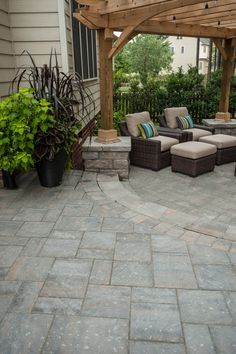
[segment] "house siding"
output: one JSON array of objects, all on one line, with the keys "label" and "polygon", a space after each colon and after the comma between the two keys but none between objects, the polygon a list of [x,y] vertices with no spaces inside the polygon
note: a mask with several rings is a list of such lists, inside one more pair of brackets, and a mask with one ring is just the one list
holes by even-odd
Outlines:
[{"label": "house siding", "polygon": [[15,54],[16,68],[18,68],[24,65],[28,65],[30,61],[27,55],[21,53],[25,50],[29,51],[33,56],[37,66],[41,66],[48,62],[48,57],[52,48],[55,48],[57,52],[59,64],[61,65],[61,55],[60,36],[58,14],[57,0],[39,0],[41,1],[33,0],[9,0],[9,4],[10,20],[12,32],[13,49]]},{"label": "house siding", "polygon": [[11,31],[9,13],[9,5],[7,0],[2,0],[0,3],[0,98],[7,96],[9,90],[9,86],[15,72],[15,60],[13,54],[13,48],[11,35]]},{"label": "house siding", "polygon": [[[47,62],[52,48],[55,49],[58,55],[58,61],[60,66],[63,71],[74,71],[73,42],[70,0],[2,0],[0,3],[0,98],[7,96],[10,83],[17,69],[30,64],[30,60],[26,53],[22,54],[24,50],[28,51],[33,56],[37,66],[41,66]],[[84,82],[85,87],[88,87],[94,96],[96,111],[96,115],[100,109],[99,79],[97,78],[92,80],[88,80]]]}]

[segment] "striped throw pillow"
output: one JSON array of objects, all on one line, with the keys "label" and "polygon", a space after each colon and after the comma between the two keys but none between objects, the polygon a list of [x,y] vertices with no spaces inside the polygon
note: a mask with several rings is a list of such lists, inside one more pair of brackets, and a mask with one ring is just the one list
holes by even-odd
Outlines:
[{"label": "striped throw pillow", "polygon": [[147,123],[142,123],[138,124],[138,128],[140,131],[141,136],[145,139],[157,136],[158,134],[158,132],[153,122],[151,121]]},{"label": "striped throw pillow", "polygon": [[189,114],[185,116],[180,117],[182,116],[177,116],[176,118],[178,123],[178,127],[181,129],[185,129],[194,128],[194,126],[192,118]]}]

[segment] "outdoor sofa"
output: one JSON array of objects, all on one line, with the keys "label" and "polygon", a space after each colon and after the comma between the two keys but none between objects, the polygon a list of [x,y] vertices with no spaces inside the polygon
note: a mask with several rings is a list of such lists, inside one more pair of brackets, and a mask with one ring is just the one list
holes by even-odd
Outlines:
[{"label": "outdoor sofa", "polygon": [[[150,122],[150,116],[148,112],[140,112],[142,113],[131,114],[126,116],[126,121],[122,122],[118,124],[121,136],[131,136],[131,145],[130,160],[131,164],[137,166],[151,169],[157,171],[161,169],[170,165],[171,161],[170,148],[174,145],[187,140],[187,133],[180,131],[169,131],[165,129],[158,128],[158,136],[151,138],[145,139],[139,135],[137,125],[141,122]],[[127,119],[137,123],[133,130],[128,130]]]},{"label": "outdoor sofa", "polygon": [[202,137],[208,136],[214,134],[214,128],[201,125],[194,124],[192,128],[184,129],[180,129],[179,124],[178,126],[177,116],[184,116],[189,115],[186,107],[172,107],[170,108],[166,108],[164,111],[164,115],[162,115],[158,116],[158,121],[161,127],[165,128],[168,131],[172,132],[176,132],[183,131],[187,133],[187,141],[197,141]]}]

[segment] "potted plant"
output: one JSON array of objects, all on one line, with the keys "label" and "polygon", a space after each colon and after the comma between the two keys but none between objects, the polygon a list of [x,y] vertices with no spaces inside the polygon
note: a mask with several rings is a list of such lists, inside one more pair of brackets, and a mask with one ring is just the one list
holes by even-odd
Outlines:
[{"label": "potted plant", "polygon": [[33,90],[36,100],[46,99],[52,107],[54,122],[53,126],[50,126],[47,131],[39,129],[36,135],[35,144],[34,158],[40,181],[43,186],[50,187],[60,185],[65,165],[71,166],[71,160],[73,145],[78,138],[79,130],[89,121],[90,117],[94,111],[94,104],[90,90],[84,87],[83,83],[80,77],[77,73],[65,73],[60,71],[58,62],[56,52],[51,51],[48,65],[46,64],[42,67],[37,67],[32,56],[28,53],[31,63],[30,67],[22,70],[18,73],[13,81],[13,88],[16,83],[17,88],[21,85],[22,81],[26,81]]},{"label": "potted plant", "polygon": [[20,88],[18,93],[15,93],[0,102],[0,167],[3,171],[3,178],[4,186],[9,189],[13,189],[17,188],[15,180],[15,172],[22,170],[27,171],[33,164],[33,154],[35,147],[35,137],[40,126],[40,131],[47,131],[49,127],[54,124],[54,119],[52,115],[52,106],[48,101],[42,98],[38,100],[35,99],[32,89]]}]

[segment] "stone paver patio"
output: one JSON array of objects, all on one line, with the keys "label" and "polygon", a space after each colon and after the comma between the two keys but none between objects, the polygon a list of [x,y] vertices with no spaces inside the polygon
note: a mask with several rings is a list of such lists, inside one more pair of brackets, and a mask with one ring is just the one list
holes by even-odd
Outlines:
[{"label": "stone paver patio", "polygon": [[169,168],[156,172],[132,167],[130,182],[120,182],[116,176],[107,176],[75,171],[65,177],[62,186],[51,189],[40,187],[33,172],[20,181],[21,188],[16,191],[0,190],[0,354],[33,354],[108,354],[112,353],[127,354],[194,354],[236,354],[236,180],[233,175],[234,163],[219,167],[214,172],[194,179],[178,174],[172,174]]}]

